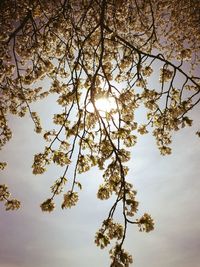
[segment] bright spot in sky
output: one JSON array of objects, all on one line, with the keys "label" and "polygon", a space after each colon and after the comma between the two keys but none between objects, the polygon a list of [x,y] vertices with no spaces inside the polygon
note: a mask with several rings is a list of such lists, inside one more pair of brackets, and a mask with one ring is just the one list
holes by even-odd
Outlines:
[{"label": "bright spot in sky", "polygon": [[[114,109],[114,110],[117,109],[117,106],[114,98],[108,97],[102,97],[104,98],[100,98],[95,101],[95,105],[98,111],[104,113],[109,112]],[[92,103],[89,103],[87,107],[87,110],[90,112],[94,112],[94,108]]]}]

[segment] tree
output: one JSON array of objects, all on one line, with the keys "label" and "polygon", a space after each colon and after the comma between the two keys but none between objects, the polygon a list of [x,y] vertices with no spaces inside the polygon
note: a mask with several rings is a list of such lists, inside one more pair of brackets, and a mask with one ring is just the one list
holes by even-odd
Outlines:
[{"label": "tree", "polygon": [[[123,249],[128,224],[136,224],[140,230],[148,232],[154,229],[153,217],[146,213],[140,218],[132,219],[138,211],[138,203],[134,186],[127,181],[128,169],[126,162],[130,160],[130,149],[137,143],[137,134],[145,134],[152,130],[161,154],[166,155],[171,153],[170,145],[172,132],[193,124],[188,114],[200,101],[199,65],[200,61],[199,45],[200,41],[200,1],[170,0],[161,1],[149,0],[116,0],[48,1],[44,0],[24,1],[8,0],[1,1],[0,70],[1,142],[1,149],[12,136],[7,117],[9,113],[22,117],[28,112],[35,126],[35,131],[43,136],[47,143],[44,151],[35,155],[32,167],[34,175],[43,174],[49,164],[56,164],[66,168],[52,186],[50,197],[41,204],[42,211],[51,212],[55,209],[54,199],[65,190],[61,205],[62,209],[74,207],[78,200],[78,191],[82,188],[77,175],[89,171],[91,167],[96,166],[103,172],[104,183],[99,186],[97,197],[103,201],[115,195],[115,200],[106,218],[97,232],[95,238],[96,245],[103,249],[114,239],[118,241],[110,251],[111,267],[129,266],[132,262],[132,256]],[[59,114],[55,114],[53,118],[57,130],[43,131],[38,114],[32,110],[31,103],[47,97],[51,94],[57,94],[57,103],[63,109]],[[10,193],[7,186],[2,184],[0,188],[0,200],[4,201],[7,211],[20,208],[20,201],[10,198]],[[135,120],[134,114],[138,108],[146,108],[146,121],[142,123]],[[116,222],[114,216],[117,209],[121,209],[123,224]],[[47,78],[50,88],[41,87],[40,82]],[[73,169],[73,177],[66,179],[69,169]],[[1,162],[0,167],[3,170],[7,163]]]}]

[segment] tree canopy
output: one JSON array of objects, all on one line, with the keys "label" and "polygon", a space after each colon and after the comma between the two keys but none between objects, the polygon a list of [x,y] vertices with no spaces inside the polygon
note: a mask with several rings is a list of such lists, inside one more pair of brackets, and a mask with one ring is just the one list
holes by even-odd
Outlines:
[{"label": "tree canopy", "polygon": [[[22,117],[28,112],[35,126],[35,131],[43,136],[46,142],[45,149],[34,156],[32,170],[35,175],[44,173],[50,163],[64,167],[64,171],[51,187],[50,197],[40,205],[43,212],[52,212],[55,207],[54,199],[64,191],[61,209],[74,207],[78,200],[78,193],[82,188],[78,175],[88,171],[95,165],[102,171],[104,182],[99,187],[97,197],[104,201],[115,195],[115,200],[95,237],[96,246],[103,248],[110,244],[113,239],[117,242],[110,251],[111,267],[129,266],[132,262],[132,256],[123,249],[128,224],[136,224],[140,231],[148,232],[154,229],[154,222],[151,216],[146,213],[140,218],[135,218],[138,208],[135,186],[127,181],[129,170],[126,163],[131,159],[131,148],[137,143],[137,136],[152,132],[161,154],[166,155],[171,153],[172,132],[193,124],[188,114],[200,101],[200,78],[199,74],[200,52],[200,1],[173,0],[70,0],[22,0],[2,0],[0,4],[0,121],[1,128],[0,139],[1,149],[12,137],[8,117],[9,113]],[[45,131],[41,125],[39,115],[32,108],[32,103],[48,97],[51,93],[57,96],[56,104],[60,106],[61,112],[54,115],[53,120],[56,129]],[[11,198],[8,187],[3,183],[0,187],[0,200],[4,202],[7,211],[20,208],[20,201]],[[135,114],[138,109],[145,109],[147,119],[143,122],[137,121]],[[121,210],[123,224],[115,220],[116,209]],[[0,170],[6,168],[6,162],[0,162]],[[41,81],[48,81],[49,86],[41,86]],[[73,170],[73,177],[68,177],[69,170]]]}]

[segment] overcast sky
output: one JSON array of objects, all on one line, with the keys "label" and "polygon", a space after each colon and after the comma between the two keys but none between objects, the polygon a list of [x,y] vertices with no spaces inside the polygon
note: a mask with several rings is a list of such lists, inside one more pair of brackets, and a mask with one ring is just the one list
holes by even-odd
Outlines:
[{"label": "overcast sky", "polygon": [[[94,236],[102,221],[107,216],[111,203],[107,201],[96,200],[97,189],[102,180],[100,171],[94,170],[81,176],[80,180],[83,184],[83,190],[80,194],[80,200],[75,208],[68,210],[61,210],[59,206],[62,199],[58,198],[56,211],[50,214],[42,213],[39,207],[40,203],[50,196],[50,187],[62,172],[58,167],[51,167],[44,175],[34,176],[31,171],[31,167],[33,160],[33,155],[43,150],[44,143],[41,136],[33,133],[33,126],[28,116],[23,119],[11,117],[10,124],[14,130],[14,136],[1,153],[0,160],[7,161],[9,165],[5,171],[1,173],[0,183],[7,183],[14,197],[22,201],[22,207],[20,211],[6,212],[0,202],[0,238],[1,242],[0,251],[0,267],[73,267],[104,267],[109,266],[109,259],[108,250],[101,250],[94,245]],[[151,135],[142,136],[133,150],[130,165],[130,178],[138,192],[138,198],[140,202],[140,213],[149,212],[155,220],[155,231],[148,233],[140,233],[136,226],[129,226],[128,234],[125,247],[134,257],[134,267],[199,267],[200,261],[200,210],[199,206],[200,200],[200,170],[199,166],[200,154],[200,141],[194,133],[198,128],[197,122],[194,127],[185,129],[175,134],[173,140],[173,152],[171,156],[161,157],[155,145],[155,141]],[[42,110],[42,121],[46,128],[50,125],[49,114],[55,113],[51,104],[43,105],[38,104],[39,109]],[[197,121],[200,110],[198,106],[193,114],[193,118]]]}]

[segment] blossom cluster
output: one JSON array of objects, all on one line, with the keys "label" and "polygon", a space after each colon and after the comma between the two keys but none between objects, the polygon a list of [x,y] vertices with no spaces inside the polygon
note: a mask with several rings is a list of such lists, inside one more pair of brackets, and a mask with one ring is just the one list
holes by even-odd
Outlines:
[{"label": "blossom cluster", "polygon": [[7,186],[8,185],[2,184],[0,186],[0,201],[5,201],[5,203],[4,203],[6,211],[11,210],[18,210],[20,208],[21,204],[19,200],[15,199],[10,199],[11,194],[10,193]]},{"label": "blossom cluster", "polygon": [[124,232],[123,226],[120,224],[113,221],[113,219],[108,219],[103,222],[102,226],[96,234],[95,238],[95,242],[97,246],[98,246],[102,249],[108,245],[112,239],[116,239],[118,240],[122,239]]}]

